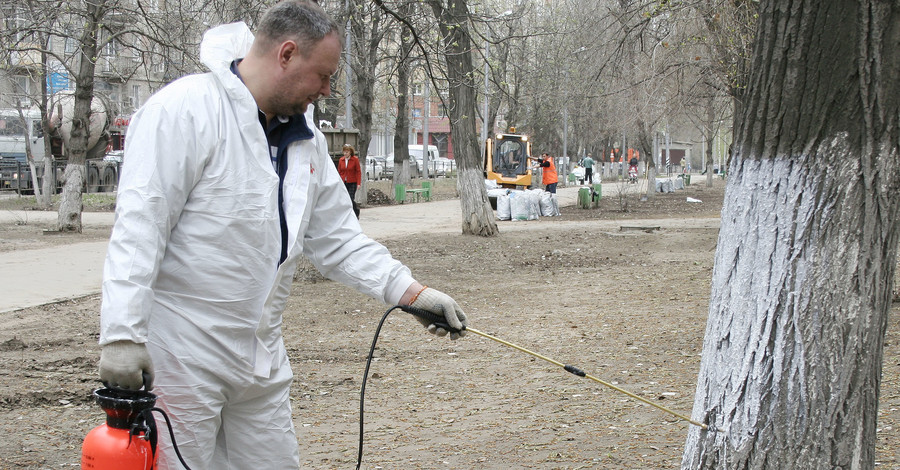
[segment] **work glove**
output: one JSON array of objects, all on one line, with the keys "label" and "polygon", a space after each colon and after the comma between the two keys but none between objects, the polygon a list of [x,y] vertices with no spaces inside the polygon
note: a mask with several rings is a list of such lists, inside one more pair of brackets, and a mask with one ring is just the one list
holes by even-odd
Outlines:
[{"label": "work glove", "polygon": [[450,333],[451,340],[455,340],[466,335],[463,329],[467,323],[466,316],[462,309],[455,300],[446,294],[431,288],[426,288],[418,294],[410,306],[416,308],[430,312],[444,317],[446,324],[455,329],[461,331],[449,332],[445,328],[440,328],[426,319],[416,317],[430,332],[439,336],[444,336]]},{"label": "work glove", "polygon": [[144,343],[137,343],[127,340],[121,340],[102,346],[99,367],[100,378],[106,387],[129,390],[138,390],[144,385],[148,391],[152,389],[153,375],[153,368],[151,359]]}]

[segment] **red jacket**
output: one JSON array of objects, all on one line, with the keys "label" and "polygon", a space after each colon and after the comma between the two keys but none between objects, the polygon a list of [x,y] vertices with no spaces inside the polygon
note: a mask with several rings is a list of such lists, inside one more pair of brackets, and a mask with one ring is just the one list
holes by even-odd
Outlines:
[{"label": "red jacket", "polygon": [[345,183],[356,183],[358,186],[361,182],[361,170],[359,158],[353,155],[348,159],[343,156],[339,159],[338,170],[342,180]]}]

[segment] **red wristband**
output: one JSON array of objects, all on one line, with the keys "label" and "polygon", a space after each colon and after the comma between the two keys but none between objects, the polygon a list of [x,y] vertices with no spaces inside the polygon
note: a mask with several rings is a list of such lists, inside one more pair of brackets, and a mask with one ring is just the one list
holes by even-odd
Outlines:
[{"label": "red wristband", "polygon": [[427,289],[427,286],[423,286],[411,299],[408,304],[409,305],[411,306],[417,299],[422,292],[426,289]]}]

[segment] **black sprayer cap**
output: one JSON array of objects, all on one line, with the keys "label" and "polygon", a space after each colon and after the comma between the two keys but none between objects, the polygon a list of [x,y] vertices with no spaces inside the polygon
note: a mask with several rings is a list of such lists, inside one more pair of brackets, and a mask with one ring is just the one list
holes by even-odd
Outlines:
[{"label": "black sprayer cap", "polygon": [[107,415],[107,425],[117,429],[130,429],[132,423],[135,417],[145,410],[153,407],[157,398],[154,394],[141,390],[135,391],[107,388],[102,388],[94,391],[93,395],[97,402]]}]

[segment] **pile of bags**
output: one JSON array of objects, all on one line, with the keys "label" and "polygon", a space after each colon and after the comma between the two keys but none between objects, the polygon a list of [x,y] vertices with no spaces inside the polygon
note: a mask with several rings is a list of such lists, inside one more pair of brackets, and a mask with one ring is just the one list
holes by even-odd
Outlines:
[{"label": "pile of bags", "polygon": [[543,216],[556,216],[560,215],[557,198],[555,194],[550,193],[541,189],[521,190],[496,189],[488,191],[488,196],[497,195],[497,219],[502,220],[511,220],[515,221],[528,220],[536,220]]}]

